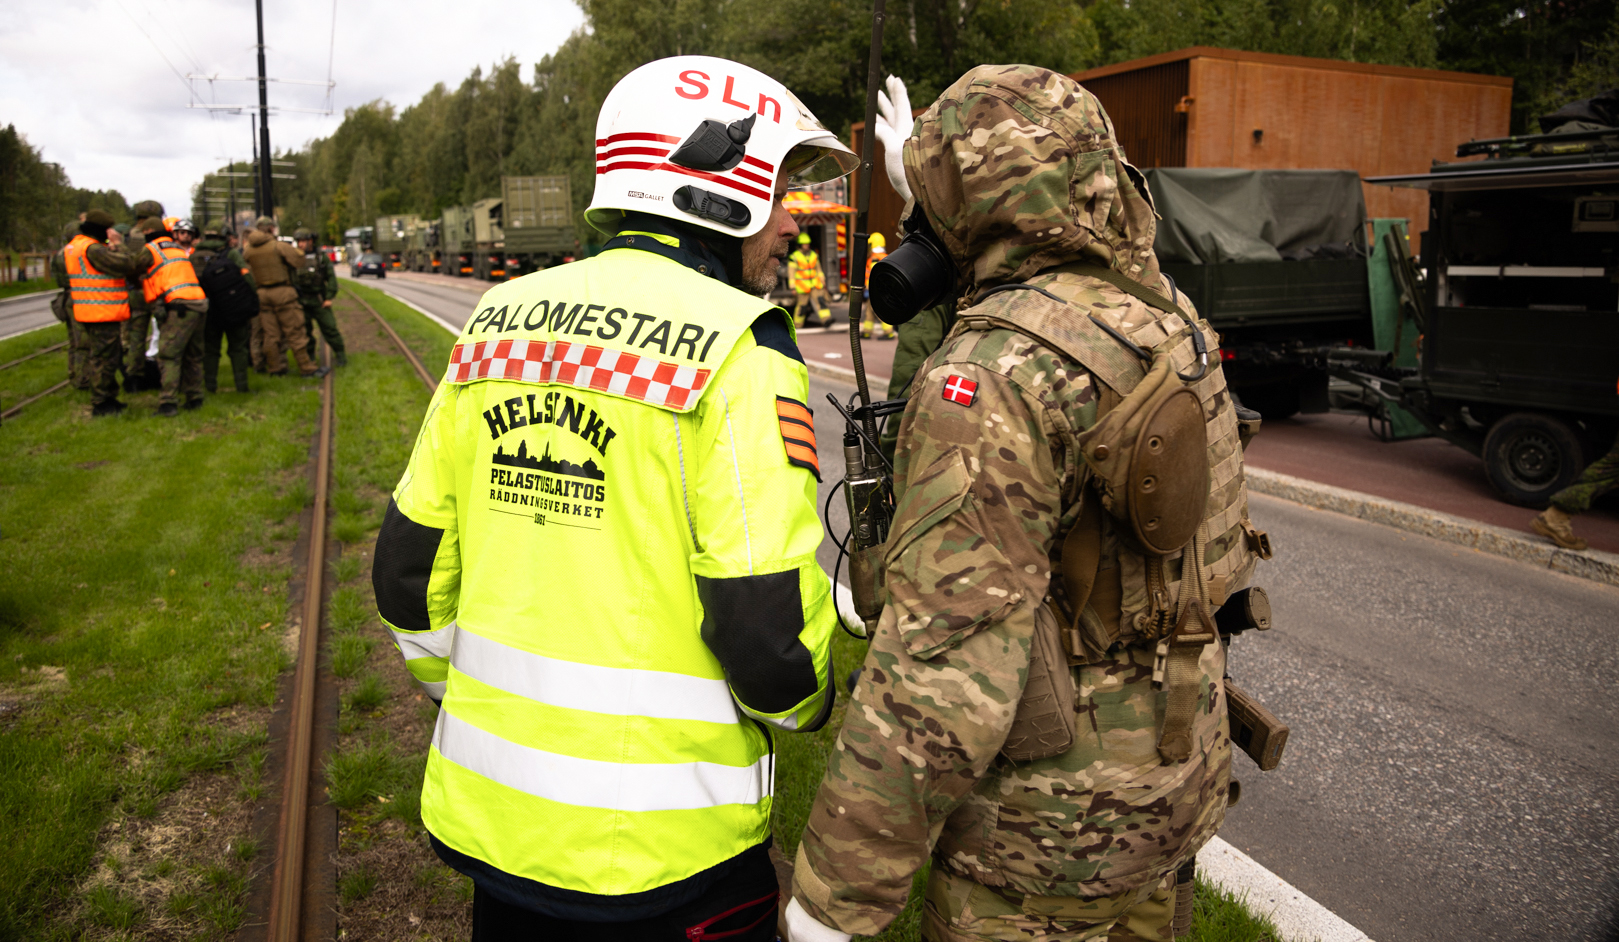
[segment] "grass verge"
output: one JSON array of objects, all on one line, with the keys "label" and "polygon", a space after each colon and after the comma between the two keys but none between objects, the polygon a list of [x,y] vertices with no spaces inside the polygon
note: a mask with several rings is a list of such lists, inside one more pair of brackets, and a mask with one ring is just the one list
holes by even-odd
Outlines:
[{"label": "grass verge", "polygon": [[[251,855],[241,853],[253,802],[260,798],[265,732],[280,672],[291,664],[285,643],[290,553],[309,492],[305,470],[320,397],[313,383],[256,378],[254,393],[211,395],[203,408],[167,420],[154,417],[155,392],[126,397],[132,408],[121,416],[91,420],[86,393],[70,391],[42,400],[0,428],[6,458],[0,469],[0,663],[0,847],[0,938],[92,938],[174,932],[206,938],[236,929]],[[65,376],[64,355],[52,354],[0,373],[0,389],[33,392]],[[48,329],[0,342],[0,363],[61,338]]]},{"label": "grass verge", "polygon": [[54,290],[58,287],[52,278],[34,278],[26,281],[0,283],[0,299],[26,294],[49,290]]}]

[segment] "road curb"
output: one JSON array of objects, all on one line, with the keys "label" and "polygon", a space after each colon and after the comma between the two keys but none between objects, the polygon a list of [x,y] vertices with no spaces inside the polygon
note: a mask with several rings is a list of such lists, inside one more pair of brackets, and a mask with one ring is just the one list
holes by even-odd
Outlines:
[{"label": "road curb", "polygon": [[57,293],[61,289],[46,289],[40,291],[0,298],[0,304],[4,304],[38,298]]},{"label": "road curb", "polygon": [[1578,552],[1559,548],[1537,537],[1413,505],[1248,466],[1245,470],[1250,490],[1320,509],[1341,513],[1495,555],[1506,557],[1604,584],[1619,586],[1619,555],[1593,550]]},{"label": "road curb", "polygon": [[[845,382],[854,385],[857,378],[854,370],[811,360],[806,362],[806,367],[810,373]],[[868,374],[868,384],[872,389],[880,390],[881,395],[885,395],[890,381],[890,377]]]},{"label": "road curb", "polygon": [[1269,918],[1276,926],[1285,942],[1372,942],[1367,935],[1221,838],[1215,837],[1199,851],[1197,857],[1198,875],[1232,894],[1252,912]]}]

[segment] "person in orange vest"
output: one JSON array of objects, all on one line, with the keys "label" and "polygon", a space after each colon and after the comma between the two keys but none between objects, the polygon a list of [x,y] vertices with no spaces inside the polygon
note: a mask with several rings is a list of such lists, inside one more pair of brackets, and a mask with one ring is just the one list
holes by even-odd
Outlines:
[{"label": "person in orange vest", "polygon": [[131,318],[126,279],[141,277],[148,266],[145,256],[132,256],[116,247],[121,238],[111,231],[115,222],[109,213],[99,209],[89,211],[79,227],[79,233],[63,248],[72,315],[89,339],[88,368],[93,416],[114,415],[123,411],[127,406],[116,398],[118,390],[117,372],[121,359],[120,329]]},{"label": "person in orange vest", "polygon": [[[157,414],[164,417],[177,416],[182,395],[185,409],[199,408],[203,402],[203,325],[208,307],[207,297],[199,283],[188,250],[175,241],[169,227],[148,232],[145,248],[151,265],[142,278],[143,298],[159,326],[157,359],[161,381]],[[165,220],[160,225],[171,227],[179,224]]]},{"label": "person in orange vest", "polygon": [[897,336],[895,329],[876,316],[869,303],[869,287],[871,268],[886,256],[886,238],[880,233],[872,233],[868,240],[869,250],[866,262],[866,282],[867,288],[864,295],[868,302],[865,307],[861,325],[861,334],[862,338],[892,339]]}]

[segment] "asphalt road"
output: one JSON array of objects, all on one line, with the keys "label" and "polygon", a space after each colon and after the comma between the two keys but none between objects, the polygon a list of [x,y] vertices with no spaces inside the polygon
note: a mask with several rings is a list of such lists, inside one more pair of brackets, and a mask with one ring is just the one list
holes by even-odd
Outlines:
[{"label": "asphalt road", "polygon": [[[1235,641],[1231,674],[1293,727],[1287,754],[1279,770],[1262,774],[1243,756],[1235,760],[1244,798],[1229,816],[1221,836],[1377,940],[1619,940],[1619,689],[1619,590],[1373,524],[1257,495],[1251,508],[1256,524],[1271,533],[1278,556],[1261,567],[1259,580],[1271,593],[1277,628]],[[841,425],[825,395],[847,399],[853,387],[811,375],[810,394],[823,466],[822,503],[841,474]],[[465,323],[477,295],[457,288],[390,279],[379,286],[454,323]],[[831,529],[840,535],[848,528],[841,499],[832,501]],[[831,572],[837,552],[828,538],[818,556]]]},{"label": "asphalt road", "polygon": [[[50,311],[49,302],[54,291],[50,293],[0,301],[0,338],[8,337],[44,326],[59,323]],[[62,337],[56,339],[66,339],[65,330]]]}]

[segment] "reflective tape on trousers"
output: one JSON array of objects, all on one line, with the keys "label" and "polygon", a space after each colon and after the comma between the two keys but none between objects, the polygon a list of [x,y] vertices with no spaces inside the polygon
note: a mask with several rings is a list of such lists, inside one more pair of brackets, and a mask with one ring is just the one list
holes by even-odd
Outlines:
[{"label": "reflective tape on trousers", "polygon": [[771,792],[766,757],[743,768],[702,762],[670,764],[630,764],[583,759],[539,750],[507,741],[459,719],[445,709],[440,712],[433,744],[440,758],[508,788],[562,804],[630,812],[690,810],[735,804],[756,805]]},{"label": "reflective tape on trousers", "polygon": [[734,724],[740,720],[726,681],[670,672],[605,667],[556,659],[527,652],[478,635],[463,626],[458,629],[450,662],[456,670],[484,684],[527,699],[552,706],[618,716],[643,716],[652,718]]}]

